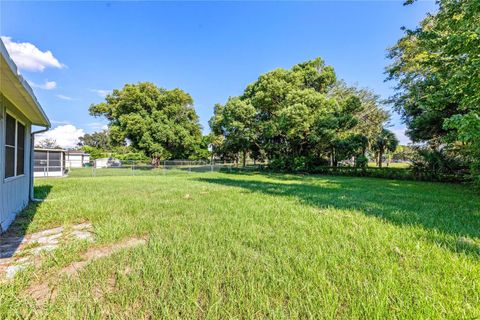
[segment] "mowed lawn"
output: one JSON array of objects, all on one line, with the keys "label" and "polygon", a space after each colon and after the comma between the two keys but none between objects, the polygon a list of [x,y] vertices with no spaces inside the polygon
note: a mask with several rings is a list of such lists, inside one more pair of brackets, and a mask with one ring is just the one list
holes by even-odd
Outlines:
[{"label": "mowed lawn", "polygon": [[[36,180],[36,193],[44,202],[27,210],[23,216],[29,233],[53,227],[89,221],[93,224],[96,243],[74,242],[44,256],[42,266],[19,273],[13,281],[0,283],[0,318],[152,318],[254,319],[258,318],[367,319],[391,318],[426,319],[480,319],[480,194],[467,186],[390,180],[316,176],[212,173],[207,172],[141,176],[83,177]],[[75,261],[90,247],[105,246],[131,237],[146,237],[146,245],[125,249],[89,263],[77,276],[62,275],[57,272]],[[27,293],[27,287],[38,281],[48,282],[57,295],[40,306]]]}]

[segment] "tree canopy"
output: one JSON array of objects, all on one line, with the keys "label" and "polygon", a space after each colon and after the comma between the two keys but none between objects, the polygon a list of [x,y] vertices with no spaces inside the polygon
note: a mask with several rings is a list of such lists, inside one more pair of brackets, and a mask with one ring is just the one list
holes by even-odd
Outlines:
[{"label": "tree canopy", "polygon": [[405,30],[405,35],[389,50],[389,55],[393,62],[387,69],[388,79],[397,81],[397,92],[391,99],[395,107],[402,115],[408,126],[407,133],[414,142],[425,141],[434,146],[448,145],[460,149],[460,153],[473,154],[477,155],[468,160],[473,163],[478,162],[479,150],[478,141],[471,138],[480,125],[480,0],[438,0],[439,10],[434,14],[430,14],[421,22],[419,27],[413,30]]},{"label": "tree canopy", "polygon": [[39,148],[50,149],[62,149],[58,144],[56,140],[52,138],[43,138],[45,139],[41,139],[35,142],[35,147]]},{"label": "tree canopy", "polygon": [[90,134],[86,133],[83,137],[79,137],[78,147],[83,147],[87,146],[95,148],[104,150],[106,151],[111,149],[111,144],[107,129],[100,132],[94,132]]},{"label": "tree canopy", "polygon": [[349,87],[342,82],[337,81],[333,67],[327,66],[321,58],[316,59],[295,65],[291,70],[277,69],[262,75],[253,83],[248,85],[241,96],[229,98],[225,105],[217,104],[210,122],[213,133],[223,137],[222,144],[218,149],[225,156],[243,153],[243,160],[248,152],[253,159],[268,158],[273,166],[286,168],[303,167],[316,164],[329,163],[336,166],[339,161],[363,155],[368,147],[368,140],[380,132],[388,114],[379,107],[378,98],[368,90]]},{"label": "tree canopy", "polygon": [[160,88],[149,82],[143,82],[136,84],[127,84],[120,90],[114,90],[111,94],[107,95],[104,102],[91,105],[89,111],[92,116],[104,116],[109,122],[109,136],[113,145],[122,145],[128,141],[132,147],[143,152],[154,160],[165,159],[185,159],[194,155],[201,143],[202,137],[198,117],[193,107],[193,99],[189,94],[180,89],[169,90]]}]

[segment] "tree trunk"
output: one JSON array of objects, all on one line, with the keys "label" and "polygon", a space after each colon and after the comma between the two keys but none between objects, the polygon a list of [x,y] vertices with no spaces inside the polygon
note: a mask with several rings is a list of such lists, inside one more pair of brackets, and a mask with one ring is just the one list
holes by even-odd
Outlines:
[{"label": "tree trunk", "polygon": [[243,168],[247,167],[246,166],[246,152],[247,154],[246,150],[243,150]]},{"label": "tree trunk", "polygon": [[332,162],[334,167],[337,167],[338,166],[338,162],[336,156],[335,148],[333,148],[332,155]]},{"label": "tree trunk", "polygon": [[152,160],[152,164],[154,167],[158,167],[160,162],[160,158],[158,157],[153,157]]},{"label": "tree trunk", "polygon": [[378,154],[379,155],[378,158],[378,165],[380,169],[382,166],[383,154],[383,150],[380,150]]}]

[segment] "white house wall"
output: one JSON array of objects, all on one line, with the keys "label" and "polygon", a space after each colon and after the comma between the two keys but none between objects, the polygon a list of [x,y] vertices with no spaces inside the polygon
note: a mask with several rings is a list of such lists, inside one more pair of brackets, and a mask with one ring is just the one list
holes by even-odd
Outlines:
[{"label": "white house wall", "polygon": [[3,229],[4,231],[3,225],[3,221],[6,220],[7,216],[4,212],[3,189],[4,165],[3,165],[5,157],[4,153],[5,145],[4,147],[5,141],[4,143],[5,136],[4,138],[5,127],[4,123],[5,121],[4,117],[5,113],[4,106],[2,102],[2,97],[0,94],[0,234]]},{"label": "white house wall", "polygon": [[59,171],[55,172],[34,172],[34,177],[40,178],[47,177],[62,177],[64,176],[63,171]]},{"label": "white house wall", "polygon": [[[31,170],[30,166],[31,132],[31,123],[12,105],[4,97],[0,96],[0,170],[0,223],[2,231],[7,229],[18,213],[27,206],[29,202],[30,182],[30,176]],[[25,136],[25,140],[24,165],[25,163],[24,175],[7,179],[4,179],[5,175],[5,168],[4,164],[5,158],[5,121],[6,107],[8,111],[18,119],[25,123],[26,132]]]},{"label": "white house wall", "polygon": [[83,167],[84,161],[84,156],[81,154],[67,154],[66,157],[66,166],[69,168],[79,168]]}]

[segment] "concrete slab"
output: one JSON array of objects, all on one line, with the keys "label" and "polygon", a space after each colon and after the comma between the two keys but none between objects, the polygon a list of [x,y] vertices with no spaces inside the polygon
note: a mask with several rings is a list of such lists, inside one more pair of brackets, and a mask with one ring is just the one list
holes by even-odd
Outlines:
[{"label": "concrete slab", "polygon": [[70,228],[66,228],[62,226],[38,232],[22,237],[6,237],[0,240],[0,277],[3,272],[7,279],[12,279],[18,271],[22,270],[30,265],[38,263],[38,256],[44,252],[51,252],[58,248],[63,244],[70,241],[94,241],[93,226],[89,223],[85,222],[80,224],[74,225]]}]

